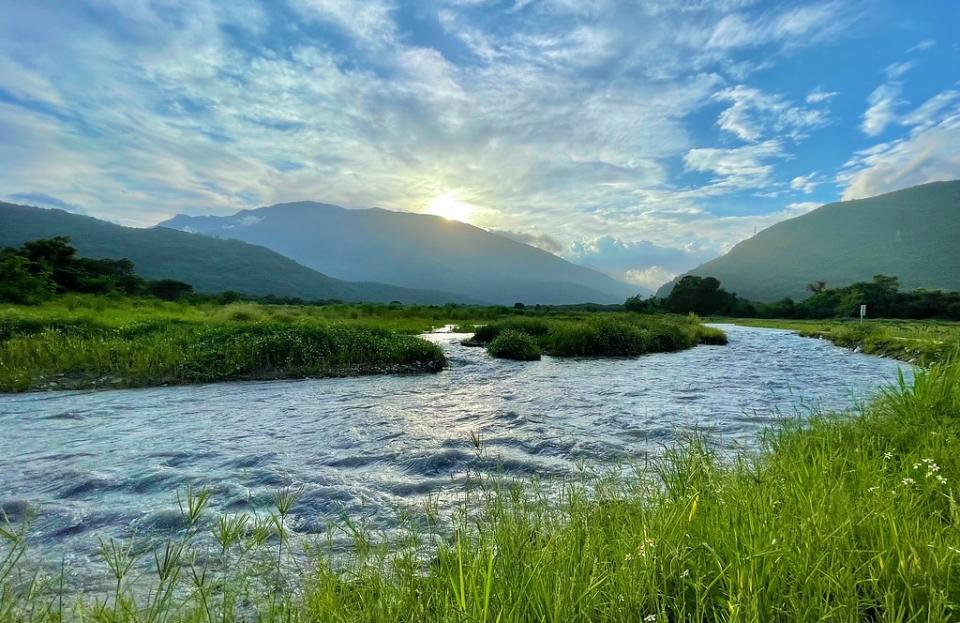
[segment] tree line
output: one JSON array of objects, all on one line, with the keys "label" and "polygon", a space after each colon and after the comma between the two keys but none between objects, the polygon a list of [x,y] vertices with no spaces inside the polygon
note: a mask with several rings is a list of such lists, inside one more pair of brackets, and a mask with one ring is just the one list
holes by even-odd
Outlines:
[{"label": "tree line", "polygon": [[133,263],[127,259],[112,260],[79,257],[69,238],[63,236],[26,242],[20,248],[7,248],[0,250],[0,301],[22,304],[37,304],[59,294],[72,293],[140,295],[153,296],[168,300],[175,300],[194,294],[193,287],[189,284],[171,279],[147,280],[136,274]]},{"label": "tree line", "polygon": [[669,295],[664,299],[632,297],[624,303],[625,309],[642,312],[694,313],[704,316],[717,315],[739,317],[815,319],[858,317],[861,305],[866,305],[868,316],[875,317],[911,319],[943,319],[960,320],[960,292],[919,289],[911,291],[902,291],[897,277],[879,274],[869,281],[855,283],[845,287],[829,288],[822,280],[807,285],[812,295],[799,302],[788,297],[771,303],[749,301],[723,289],[717,278],[688,275],[679,280]]}]

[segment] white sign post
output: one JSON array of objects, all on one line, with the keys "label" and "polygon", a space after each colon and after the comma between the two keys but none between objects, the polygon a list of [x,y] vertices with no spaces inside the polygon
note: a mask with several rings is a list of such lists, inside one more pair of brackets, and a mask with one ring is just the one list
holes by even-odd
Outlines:
[{"label": "white sign post", "polygon": [[865,304],[861,304],[860,307],[860,324],[862,324],[863,320],[866,315],[867,306]]}]

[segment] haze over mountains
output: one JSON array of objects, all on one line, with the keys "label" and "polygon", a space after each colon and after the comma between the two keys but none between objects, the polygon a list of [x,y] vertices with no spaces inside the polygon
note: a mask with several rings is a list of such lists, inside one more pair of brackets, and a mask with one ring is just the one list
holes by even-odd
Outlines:
[{"label": "haze over mountains", "polygon": [[304,265],[342,279],[385,282],[395,285],[445,291],[491,303],[511,304],[515,302],[553,304],[588,302],[619,303],[643,289],[616,280],[604,274],[569,262],[542,250],[464,223],[428,215],[375,209],[346,209],[333,205],[311,202],[297,202],[241,211],[231,216],[178,216],[160,224],[164,227],[252,243],[272,249]]},{"label": "haze over mountains", "polygon": [[[805,289],[810,282],[823,281],[830,287],[844,286],[859,281],[867,281],[877,274],[897,276],[903,289],[919,288],[960,290],[960,180],[925,184],[866,199],[827,204],[804,215],[781,222],[734,246],[727,254],[705,263],[687,273],[699,276],[711,276],[719,279],[724,289],[751,300],[771,301],[789,297],[800,300],[811,293]],[[674,285],[672,281],[659,289],[658,296],[667,296]]]},{"label": "haze over mountains", "polygon": [[148,279],[172,278],[189,283],[198,291],[211,293],[232,290],[249,294],[299,297],[307,300],[336,299],[347,301],[388,302],[395,300],[407,303],[442,304],[449,302],[476,303],[475,299],[444,292],[404,288],[378,283],[349,282],[333,278],[301,265],[273,251],[236,240],[225,240],[156,227],[143,229],[126,227],[56,209],[47,209],[0,202],[0,247],[14,247],[35,239],[68,236],[80,255],[88,257],[132,260],[139,275]]}]

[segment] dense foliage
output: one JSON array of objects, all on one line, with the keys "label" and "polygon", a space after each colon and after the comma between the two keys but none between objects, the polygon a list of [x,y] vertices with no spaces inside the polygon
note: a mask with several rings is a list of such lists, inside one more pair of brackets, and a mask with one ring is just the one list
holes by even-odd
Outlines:
[{"label": "dense foliage", "polygon": [[830,318],[858,317],[861,305],[867,305],[867,316],[880,318],[925,319],[932,318],[960,320],[960,292],[929,290],[901,291],[897,277],[876,274],[872,281],[855,283],[846,287],[830,288],[822,281],[807,284],[812,295],[798,302],[788,298],[772,303],[758,303],[745,300],[723,289],[716,278],[687,275],[680,279],[665,299],[631,297],[624,303],[625,309],[641,312],[669,311],[675,313],[693,312],[702,315],[719,315],[741,317],[817,319]]},{"label": "dense foliage", "polygon": [[66,236],[27,242],[19,248],[7,248],[0,251],[0,302],[10,302],[22,304],[33,304],[48,299],[55,294],[74,293],[107,294],[146,294],[169,300],[175,300],[191,294],[193,290],[189,284],[169,279],[151,282],[143,279],[135,273],[133,263],[126,259],[95,259],[78,257],[75,249]]}]

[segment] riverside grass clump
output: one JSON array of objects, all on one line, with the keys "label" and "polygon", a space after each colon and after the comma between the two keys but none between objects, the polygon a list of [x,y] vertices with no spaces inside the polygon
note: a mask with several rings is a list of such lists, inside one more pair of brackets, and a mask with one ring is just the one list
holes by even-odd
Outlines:
[{"label": "riverside grass clump", "polygon": [[81,306],[77,312],[36,308],[26,314],[0,313],[0,391],[11,392],[45,389],[108,387],[130,387],[250,379],[269,379],[402,372],[437,371],[446,364],[441,348],[420,338],[359,323],[325,321],[292,315],[286,318],[270,307],[245,304],[213,310],[208,316],[183,312],[174,305],[163,305],[138,314],[130,312],[129,301],[122,301],[119,310],[106,304],[99,315],[91,305]]},{"label": "riverside grass clump", "polygon": [[[702,325],[696,317],[609,313],[601,315],[564,318],[512,318],[479,327],[468,344],[493,345],[504,332],[525,334],[546,354],[561,357],[631,357],[653,352],[667,352],[685,349],[700,344],[726,344],[726,336],[722,331]],[[493,356],[499,356],[488,348]]]},{"label": "riverside grass clump", "polygon": [[525,333],[511,329],[499,333],[486,347],[488,353],[492,356],[498,358],[522,361],[533,361],[541,359],[541,350],[539,345],[533,337]]},{"label": "riverside grass clump", "polygon": [[282,621],[552,622],[693,621],[956,621],[960,611],[960,365],[954,360],[917,373],[912,383],[889,388],[857,414],[819,415],[806,422],[792,421],[765,434],[759,451],[732,459],[720,457],[705,439],[693,439],[672,449],[636,477],[574,477],[558,496],[532,486],[480,478],[449,517],[430,504],[390,542],[349,523],[338,528],[354,539],[347,554],[332,555],[332,547],[312,547],[292,564],[283,555],[296,547],[288,528],[297,508],[291,492],[282,492],[272,513],[206,517],[206,493],[185,496],[183,529],[170,543],[140,554],[152,572],[133,572],[136,544],[107,542],[103,548],[103,574],[113,586],[107,598],[64,595],[59,573],[44,576],[18,573],[30,556],[28,529],[8,526],[1,536],[0,621],[184,621],[208,623],[243,620]]}]

